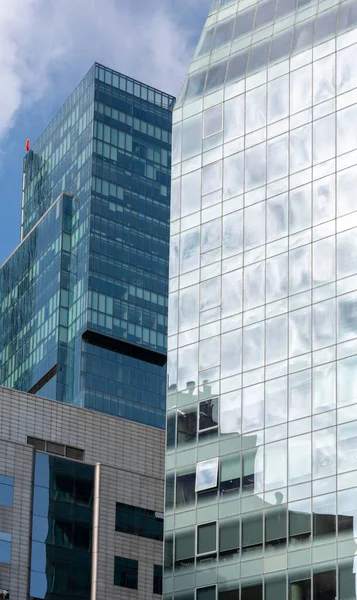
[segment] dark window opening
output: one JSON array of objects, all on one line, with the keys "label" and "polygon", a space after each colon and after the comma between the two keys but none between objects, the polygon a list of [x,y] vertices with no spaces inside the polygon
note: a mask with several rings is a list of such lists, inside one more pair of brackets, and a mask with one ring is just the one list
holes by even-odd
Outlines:
[{"label": "dark window opening", "polygon": [[325,571],[321,572],[314,572],[313,581],[313,596],[314,600],[335,600],[336,596],[336,573],[335,569]]},{"label": "dark window opening", "polygon": [[197,594],[196,596],[197,600],[216,600],[216,586],[210,586],[203,588],[197,589]]},{"label": "dark window opening", "polygon": [[114,585],[131,589],[137,589],[138,585],[138,561],[126,558],[119,557],[115,557],[114,574]]},{"label": "dark window opening", "polygon": [[84,450],[70,446],[68,446],[54,442],[41,439],[29,436],[27,438],[27,444],[33,446],[37,450],[42,452],[46,452],[50,454],[54,454],[60,456],[65,456],[73,460],[84,461]]},{"label": "dark window opening", "polygon": [[153,593],[156,594],[162,595],[162,566],[160,565],[154,565],[153,587]]},{"label": "dark window opening", "polygon": [[207,430],[214,429],[212,430],[217,431],[218,427],[218,398],[213,398],[208,400],[205,400],[199,403],[199,432],[201,436]]},{"label": "dark window opening", "polygon": [[163,540],[163,515],[154,511],[121,503],[116,503],[116,531],[120,531],[120,532],[161,541]]},{"label": "dark window opening", "polygon": [[241,595],[241,600],[262,600],[263,596],[263,586],[260,584],[254,584],[247,586],[244,584],[242,584]]},{"label": "dark window opening", "polygon": [[177,414],[177,445],[180,446],[192,442],[196,441],[197,429],[197,408],[195,407],[189,409],[179,410]]},{"label": "dark window opening", "polygon": [[183,507],[195,504],[195,487],[196,473],[189,473],[182,475],[177,475],[176,480],[176,508]]}]

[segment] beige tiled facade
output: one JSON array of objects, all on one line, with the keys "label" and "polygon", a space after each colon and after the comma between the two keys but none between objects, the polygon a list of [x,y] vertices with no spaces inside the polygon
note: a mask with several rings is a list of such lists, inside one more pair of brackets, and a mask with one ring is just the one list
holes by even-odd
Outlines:
[{"label": "beige tiled facade", "polygon": [[[116,502],[121,502],[163,513],[164,493],[164,456],[165,434],[162,430],[49,400],[21,392],[0,388],[0,475],[14,477],[14,498],[12,507],[0,506],[0,531],[12,534],[11,565],[0,563],[0,589],[10,590],[10,600],[25,600],[28,596],[29,582],[32,491],[34,460],[34,448],[26,443],[29,436],[74,447],[84,450],[84,462],[96,466],[96,491],[94,503],[93,537],[92,600],[137,599],[159,598],[153,592],[153,565],[162,565],[162,542],[120,533],[115,531]],[[114,586],[114,556],[118,556],[138,560],[139,566],[137,590]]]}]

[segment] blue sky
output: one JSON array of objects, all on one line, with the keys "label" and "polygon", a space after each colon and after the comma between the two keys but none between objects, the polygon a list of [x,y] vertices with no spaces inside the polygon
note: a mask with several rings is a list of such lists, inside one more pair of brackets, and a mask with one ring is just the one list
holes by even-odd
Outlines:
[{"label": "blue sky", "polygon": [[0,3],[0,74],[2,91],[0,95],[0,266],[20,241],[22,166],[26,139],[35,140],[94,62],[99,62],[174,95],[178,94],[209,9],[212,0],[13,0]]}]

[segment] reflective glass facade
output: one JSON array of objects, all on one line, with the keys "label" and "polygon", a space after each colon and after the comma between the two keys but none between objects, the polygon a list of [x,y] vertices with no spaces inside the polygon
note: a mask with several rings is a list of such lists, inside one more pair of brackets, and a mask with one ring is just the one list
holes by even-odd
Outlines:
[{"label": "reflective glass facade", "polygon": [[356,569],[357,425],[355,412],[357,387],[356,262],[357,226],[354,197],[357,179],[357,67],[357,0],[215,0],[173,115],[173,141],[168,362],[168,398],[164,600],[264,600],[357,599]]},{"label": "reflective glass facade", "polygon": [[[167,332],[168,256],[169,233],[172,97],[99,65],[95,64],[26,156],[24,162],[22,209],[22,243],[0,270],[0,329],[5,332],[0,341],[0,384],[164,428]],[[73,215],[58,220],[59,195],[63,192],[71,199]]]},{"label": "reflective glass facade", "polygon": [[56,600],[60,598],[89,600],[91,587],[91,556],[94,483],[94,467],[81,463],[36,452],[35,463],[31,549],[30,595],[37,599]]}]

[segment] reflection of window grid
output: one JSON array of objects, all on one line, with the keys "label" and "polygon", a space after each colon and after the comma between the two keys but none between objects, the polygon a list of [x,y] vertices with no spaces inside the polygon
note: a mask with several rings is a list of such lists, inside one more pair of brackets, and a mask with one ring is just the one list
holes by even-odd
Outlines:
[{"label": "reflection of window grid", "polygon": [[218,397],[205,400],[200,402],[198,408],[198,431],[199,435],[204,432],[213,431],[218,430],[219,419],[218,412]]}]

